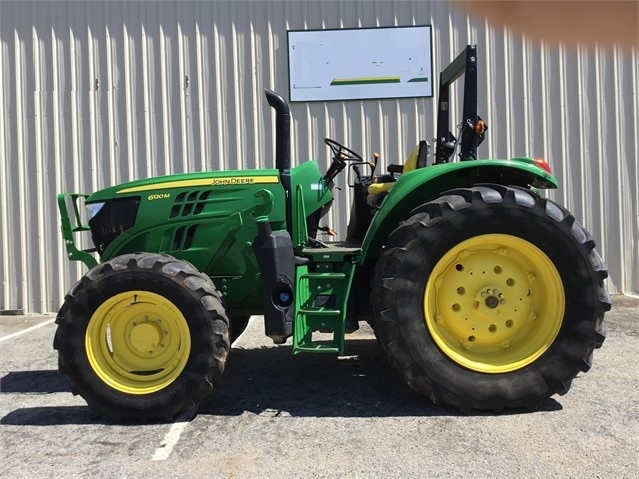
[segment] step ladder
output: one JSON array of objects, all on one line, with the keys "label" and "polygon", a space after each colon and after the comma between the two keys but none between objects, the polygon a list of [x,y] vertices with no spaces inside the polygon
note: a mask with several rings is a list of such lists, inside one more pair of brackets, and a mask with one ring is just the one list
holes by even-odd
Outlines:
[{"label": "step ladder", "polygon": [[315,257],[309,272],[309,265],[298,266],[296,272],[296,315],[294,324],[293,349],[294,354],[302,352],[344,354],[344,340],[346,324],[347,305],[354,269],[354,265],[347,256],[333,253],[326,256],[326,261],[318,261]]}]

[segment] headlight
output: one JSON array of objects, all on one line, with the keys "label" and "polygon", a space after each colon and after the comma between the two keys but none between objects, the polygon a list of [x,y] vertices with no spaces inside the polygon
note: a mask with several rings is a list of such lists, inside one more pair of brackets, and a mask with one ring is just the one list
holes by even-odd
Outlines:
[{"label": "headlight", "polygon": [[88,218],[88,220],[90,220],[94,217],[95,217],[105,204],[105,202],[95,202],[97,203],[93,203],[85,204],[86,209]]}]

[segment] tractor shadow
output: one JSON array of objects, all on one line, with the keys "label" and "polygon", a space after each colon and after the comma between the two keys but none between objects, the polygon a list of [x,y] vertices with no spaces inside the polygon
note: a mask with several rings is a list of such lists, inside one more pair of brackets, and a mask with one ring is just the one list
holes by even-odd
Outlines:
[{"label": "tractor shadow", "polygon": [[[293,355],[290,346],[266,347],[255,349],[232,349],[224,374],[216,384],[213,391],[198,407],[198,415],[236,416],[247,412],[267,416],[289,415],[296,417],[379,417],[428,416],[496,416],[493,412],[474,411],[466,415],[451,407],[433,404],[425,397],[409,388],[401,377],[386,361],[375,339],[352,339],[347,342],[347,356],[339,358],[320,354]],[[562,409],[561,404],[552,397],[538,404],[537,411],[554,411]],[[503,414],[522,414],[534,412],[526,409],[506,410]]]},{"label": "tractor shadow", "polygon": [[54,426],[77,425],[93,425],[97,424],[106,425],[130,425],[135,426],[139,423],[119,423],[93,413],[89,407],[85,406],[61,406],[33,407],[19,408],[11,412],[0,419],[0,425],[25,426]]},{"label": "tractor shadow", "polygon": [[[239,416],[248,412],[263,416],[324,417],[387,417],[470,416],[479,417],[500,415],[478,410],[466,415],[451,407],[432,404],[428,399],[409,388],[397,372],[388,365],[375,339],[350,339],[347,343],[347,356],[338,358],[331,355],[313,354],[292,355],[291,346],[267,346],[250,349],[234,348],[229,357],[224,374],[217,382],[212,392],[200,404],[197,412],[192,411],[192,416]],[[0,378],[0,396],[10,395],[17,408],[0,418],[0,425],[15,425],[48,426],[97,424],[133,426],[140,425],[137,421],[116,421],[96,414],[86,405],[77,403],[64,376],[56,370],[13,371]],[[552,397],[540,403],[536,411],[524,409],[505,410],[502,415],[523,414],[561,410],[563,406]],[[23,407],[35,397],[40,404],[36,407]],[[43,396],[49,404],[41,405]]]},{"label": "tractor shadow", "polygon": [[[7,395],[13,395],[13,404],[20,405],[27,401],[35,400],[41,404],[43,397],[47,397],[47,402],[52,401],[55,393],[62,393],[66,400],[76,402],[73,398],[68,382],[62,374],[55,370],[36,370],[32,371],[19,371],[9,372],[0,379],[0,396]],[[13,425],[48,426],[94,424],[115,424],[110,419],[97,416],[87,405],[59,405],[55,406],[21,407],[13,410],[0,419],[0,425]]]},{"label": "tractor shadow", "polygon": [[17,371],[8,373],[0,379],[0,394],[7,393],[28,393],[35,394],[39,393],[44,394],[63,392],[70,392],[69,386],[66,380],[62,374],[55,370],[37,370],[33,371]]}]

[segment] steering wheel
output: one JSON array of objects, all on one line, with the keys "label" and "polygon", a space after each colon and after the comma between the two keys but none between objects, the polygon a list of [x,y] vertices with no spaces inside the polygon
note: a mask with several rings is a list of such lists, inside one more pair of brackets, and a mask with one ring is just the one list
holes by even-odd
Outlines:
[{"label": "steering wheel", "polygon": [[324,141],[326,145],[330,148],[335,158],[339,158],[345,161],[351,161],[364,162],[363,158],[357,153],[336,141],[329,138],[325,138]]}]

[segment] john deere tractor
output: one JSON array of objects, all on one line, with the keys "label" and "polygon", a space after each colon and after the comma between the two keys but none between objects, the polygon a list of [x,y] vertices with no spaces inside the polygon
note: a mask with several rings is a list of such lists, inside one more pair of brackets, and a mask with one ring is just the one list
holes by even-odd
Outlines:
[{"label": "john deere tractor", "polygon": [[[58,199],[68,257],[83,262],[90,271],[70,289],[59,312],[54,344],[59,353],[59,367],[69,380],[73,393],[81,395],[93,410],[117,419],[153,420],[174,418],[203,400],[223,371],[232,341],[244,330],[251,315],[264,316],[264,333],[279,345],[291,340],[293,353],[344,354],[346,334],[357,329],[359,321],[368,321],[389,361],[412,387],[434,401],[464,410],[532,407],[550,395],[566,393],[575,375],[590,368],[594,351],[605,339],[604,313],[611,307],[604,281],[608,274],[591,236],[566,209],[539,195],[538,190],[558,187],[546,162],[527,158],[477,160],[477,151],[488,126],[477,114],[477,49],[471,44],[440,73],[437,132],[432,156],[427,141],[421,141],[403,164],[391,164],[383,175],[377,172],[378,155],[368,160],[333,139],[324,140],[331,152],[331,165],[324,174],[313,160],[293,166],[290,157],[290,114],[284,98],[267,89],[266,98],[276,113],[275,169],[205,172],[144,179],[85,194],[59,194]],[[332,206],[335,177],[346,168],[350,173],[353,200],[345,242],[322,241],[317,234],[331,231],[322,220]],[[463,119],[453,135],[449,125],[449,86],[464,75]],[[89,231],[94,248],[81,249],[77,235]]]}]

